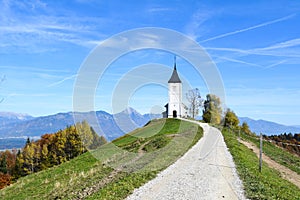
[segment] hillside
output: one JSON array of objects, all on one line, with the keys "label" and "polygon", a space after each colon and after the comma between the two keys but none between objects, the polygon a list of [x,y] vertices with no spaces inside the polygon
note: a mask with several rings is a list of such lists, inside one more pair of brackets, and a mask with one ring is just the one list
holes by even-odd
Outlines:
[{"label": "hillside", "polygon": [[175,161],[187,151],[191,146],[197,142],[202,135],[202,129],[198,126],[189,122],[173,119],[162,119],[152,121],[144,127],[136,130],[101,147],[94,151],[86,153],[72,160],[55,167],[21,178],[14,184],[0,191],[0,196],[4,199],[54,199],[58,198],[67,199],[81,198],[94,199],[122,199],[132,192],[136,188],[153,178],[160,171],[168,166]]},{"label": "hillside", "polygon": [[[249,148],[243,144],[246,142],[255,143],[255,145],[259,146],[259,141],[257,137],[238,132],[238,131],[233,132],[225,127],[222,132],[224,136],[226,144],[230,151],[235,162],[238,173],[243,183],[247,199],[299,199],[300,197],[300,188],[286,179],[286,174],[282,174],[268,163],[267,158],[263,157],[262,173],[259,172],[258,167],[259,160],[253,148]],[[263,152],[275,162],[279,165],[284,165],[295,173],[299,174],[299,157],[292,155],[288,152],[281,149],[270,143],[264,142],[263,147]],[[240,142],[240,138],[244,140],[244,142]]]}]

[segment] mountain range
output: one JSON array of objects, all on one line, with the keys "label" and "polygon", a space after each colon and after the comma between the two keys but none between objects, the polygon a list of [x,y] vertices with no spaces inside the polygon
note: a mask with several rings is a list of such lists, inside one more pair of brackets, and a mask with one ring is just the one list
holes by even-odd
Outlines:
[{"label": "mountain range", "polygon": [[[111,114],[104,111],[89,112],[83,113],[75,113],[71,112],[63,113],[58,113],[53,115],[38,117],[33,117],[29,115],[16,113],[4,112],[0,112],[0,138],[15,138],[38,137],[46,133],[53,133],[70,125],[74,125],[74,115],[80,117],[76,117],[76,121],[80,121],[91,118],[91,116],[95,116],[97,121],[91,124],[95,129],[98,134],[103,135],[109,140],[112,140],[128,132],[145,125],[150,119],[163,117],[159,114],[141,114],[132,108],[128,108],[121,112],[116,114]],[[247,122],[252,132],[259,134],[260,132],[267,135],[285,133],[300,133],[300,126],[288,126],[264,120],[255,120],[245,117],[239,117],[240,122]]]},{"label": "mountain range", "polygon": [[0,112],[0,127],[2,127],[8,124],[13,123],[24,121],[30,120],[34,118],[33,117],[29,115],[25,114],[16,113],[10,112]]},{"label": "mountain range", "polygon": [[[109,140],[112,140],[124,134],[142,126],[146,124],[150,119],[163,117],[159,114],[146,114],[142,115],[132,108],[129,108],[117,114],[110,114],[106,112],[102,111],[90,112],[82,113],[76,112],[58,113],[53,115],[38,117],[34,117],[27,115],[15,113],[8,113],[0,112],[0,138],[8,138],[17,137],[19,138],[40,136],[46,133],[53,133],[65,128],[69,126],[74,124],[74,115],[77,115],[76,120],[81,121],[92,118],[90,116],[96,116],[97,122],[91,124],[95,129],[98,134],[103,135]],[[98,127],[96,123],[100,123]]]},{"label": "mountain range", "polygon": [[300,126],[294,125],[296,126],[288,126],[264,120],[256,120],[246,117],[239,117],[239,120],[241,124],[244,122],[246,122],[249,126],[252,132],[256,132],[254,133],[259,134],[261,133],[267,135],[278,135],[284,133],[300,133]]}]

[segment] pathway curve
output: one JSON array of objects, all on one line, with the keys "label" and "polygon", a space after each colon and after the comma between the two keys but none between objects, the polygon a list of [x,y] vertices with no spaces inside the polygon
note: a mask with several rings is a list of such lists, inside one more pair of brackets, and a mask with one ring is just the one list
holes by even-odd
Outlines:
[{"label": "pathway curve", "polygon": [[245,199],[242,184],[236,172],[235,166],[233,162],[232,157],[227,148],[222,135],[218,129],[209,126],[208,124],[191,121],[192,122],[197,123],[204,129],[204,136],[183,156],[173,164],[163,171],[154,179],[150,181],[143,186],[137,189],[127,198],[128,200],[153,199],[180,199],[184,200],[189,199],[193,199],[197,200],[202,199]]}]

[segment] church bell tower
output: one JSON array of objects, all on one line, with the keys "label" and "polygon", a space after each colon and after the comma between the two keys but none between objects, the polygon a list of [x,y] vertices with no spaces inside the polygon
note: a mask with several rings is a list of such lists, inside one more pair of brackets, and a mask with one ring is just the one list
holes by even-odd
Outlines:
[{"label": "church bell tower", "polygon": [[182,83],[178,75],[176,67],[176,55],[174,58],[174,67],[172,75],[168,82],[169,92],[169,100],[167,112],[168,112],[168,118],[172,118],[183,117],[184,113],[182,106]]}]

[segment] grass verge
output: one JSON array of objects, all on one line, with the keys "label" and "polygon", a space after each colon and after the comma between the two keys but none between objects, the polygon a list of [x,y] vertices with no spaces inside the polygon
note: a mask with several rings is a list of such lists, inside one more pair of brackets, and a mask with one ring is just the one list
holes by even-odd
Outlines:
[{"label": "grass verge", "polygon": [[279,172],[268,167],[264,162],[261,174],[258,170],[258,159],[254,152],[249,149],[243,145],[238,143],[237,136],[234,134],[229,132],[225,129],[221,132],[223,133],[225,141],[229,150],[232,155],[239,175],[243,183],[247,199],[278,199],[285,200],[296,199],[300,199],[300,189],[288,181],[280,177]]},{"label": "grass verge", "polygon": [[[300,174],[300,157],[289,152],[288,151],[278,147],[270,142],[264,141],[263,144],[263,152],[269,157],[273,160],[282,165],[294,171],[298,174]],[[244,134],[242,134],[242,138],[249,141],[253,143],[258,147],[259,147],[259,138],[257,137],[248,136]]]}]

